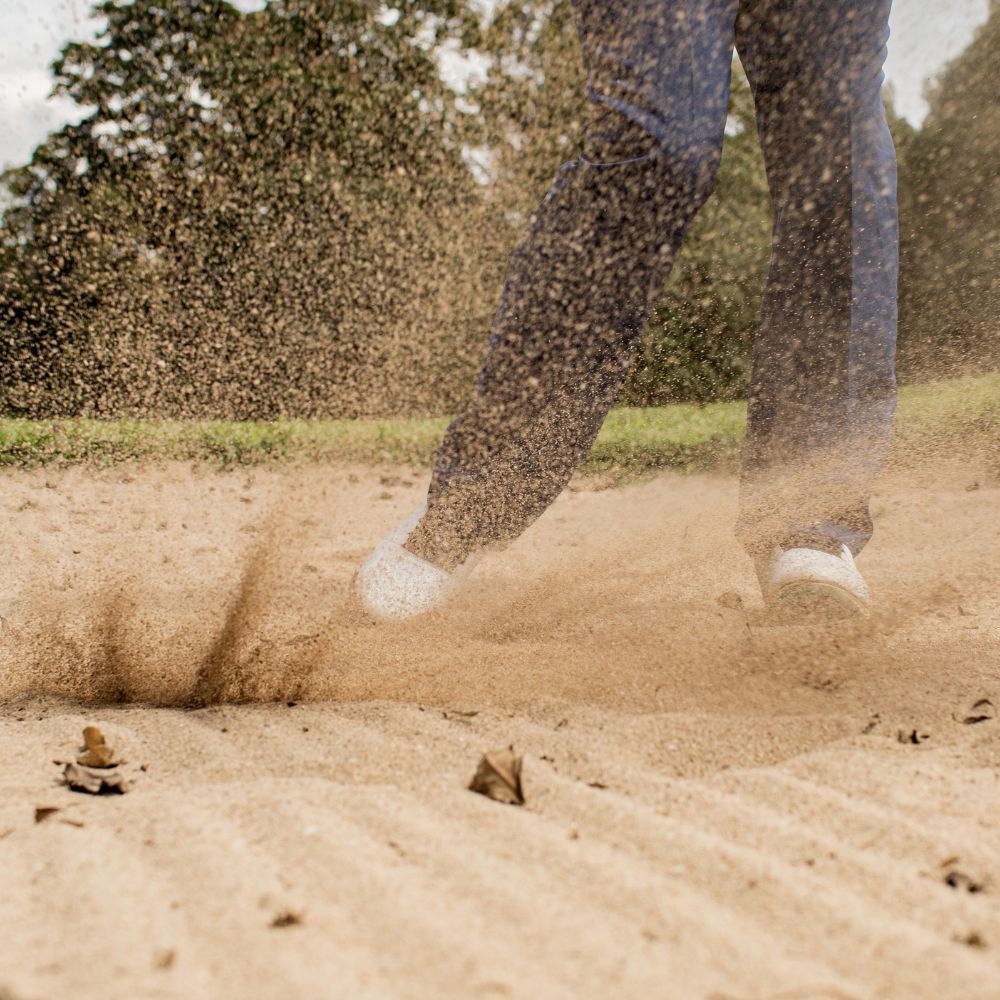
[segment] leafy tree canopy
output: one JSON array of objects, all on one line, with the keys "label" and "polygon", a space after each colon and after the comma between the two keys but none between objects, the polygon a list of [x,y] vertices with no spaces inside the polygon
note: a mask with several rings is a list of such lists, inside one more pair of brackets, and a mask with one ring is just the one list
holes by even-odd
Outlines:
[{"label": "leafy tree canopy", "polygon": [[[475,206],[479,195],[460,154],[470,125],[441,80],[433,50],[447,37],[461,41],[477,23],[456,0],[404,0],[391,9],[359,0],[274,0],[257,14],[243,14],[224,0],[104,0],[95,7],[107,26],[95,44],[70,43],[53,66],[57,89],[90,111],[81,122],[49,136],[27,166],[4,177],[16,203],[4,218],[2,309],[8,334],[1,347],[6,408],[34,412],[41,406],[94,413],[165,407],[182,413],[222,410],[239,414],[352,409],[386,402],[362,376],[352,390],[351,366],[375,370],[390,363],[386,351],[405,329],[429,358],[451,300],[470,300],[461,280],[444,293],[426,283],[447,269],[460,244],[446,219]],[[450,335],[464,312],[455,307]]]},{"label": "leafy tree canopy", "polygon": [[1000,47],[1000,1],[992,0],[988,18],[969,46],[944,69],[929,91],[929,112],[923,127],[905,144],[901,199],[902,241],[901,335],[905,362],[915,373],[996,366],[1000,355],[1000,326],[996,319],[996,304],[1000,290],[1000,102],[1000,71],[996,57]]}]

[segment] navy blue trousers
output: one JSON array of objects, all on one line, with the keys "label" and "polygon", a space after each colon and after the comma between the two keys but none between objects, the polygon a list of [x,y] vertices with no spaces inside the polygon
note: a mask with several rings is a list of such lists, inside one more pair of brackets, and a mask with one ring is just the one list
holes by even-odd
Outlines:
[{"label": "navy blue trousers", "polygon": [[738,535],[752,555],[791,542],[860,550],[872,534],[867,499],[888,447],[895,401],[894,366],[898,261],[895,158],[881,97],[890,0],[575,0],[575,15],[587,73],[590,116],[583,156],[563,165],[512,257],[474,398],[448,430],[437,457],[427,513],[408,544],[445,566],[472,550],[516,537],[553,501],[586,455],[620,389],[637,341],[663,288],[686,229],[712,188],[722,149],[734,46],[750,80],[774,210],[772,255],[753,356]]}]

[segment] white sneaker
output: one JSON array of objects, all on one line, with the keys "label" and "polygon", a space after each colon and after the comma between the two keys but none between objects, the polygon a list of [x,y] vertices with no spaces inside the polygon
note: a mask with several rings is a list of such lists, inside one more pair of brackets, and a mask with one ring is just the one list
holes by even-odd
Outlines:
[{"label": "white sneaker", "polygon": [[765,602],[772,610],[801,616],[835,618],[839,617],[866,616],[870,613],[870,599],[867,586],[847,546],[842,546],[839,555],[806,547],[783,550],[777,547],[773,550],[764,583]]},{"label": "white sneaker", "polygon": [[473,553],[453,571],[445,571],[405,549],[404,544],[427,509],[425,504],[417,509],[378,544],[372,554],[357,571],[352,586],[355,597],[363,612],[374,619],[384,621],[402,621],[438,609],[458,590],[478,561],[479,553]]}]

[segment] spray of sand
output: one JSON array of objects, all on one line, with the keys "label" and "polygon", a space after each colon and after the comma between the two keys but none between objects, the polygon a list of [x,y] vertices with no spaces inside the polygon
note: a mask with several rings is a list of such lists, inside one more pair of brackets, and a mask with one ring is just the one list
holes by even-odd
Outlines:
[{"label": "spray of sand", "polygon": [[201,706],[220,702],[387,699],[442,704],[471,698],[509,705],[549,699],[644,709],[757,704],[759,711],[843,692],[867,692],[913,671],[946,685],[958,662],[979,670],[997,662],[996,469],[969,467],[967,459],[950,467],[898,468],[886,476],[874,505],[879,529],[862,562],[876,593],[877,612],[866,622],[775,626],[762,612],[751,565],[732,538],[737,486],[731,476],[665,476],[616,490],[571,489],[517,544],[487,560],[464,595],[446,612],[401,626],[374,626],[356,618],[347,599],[353,568],[379,534],[420,498],[423,482],[400,487],[384,501],[376,472],[323,467],[258,472],[249,486],[235,473],[208,475],[178,465],[140,470],[123,477],[77,469],[59,475],[14,474],[10,488],[31,500],[7,520],[5,548],[12,553],[2,583],[8,598],[0,689],[3,698],[42,692],[88,702]]}]

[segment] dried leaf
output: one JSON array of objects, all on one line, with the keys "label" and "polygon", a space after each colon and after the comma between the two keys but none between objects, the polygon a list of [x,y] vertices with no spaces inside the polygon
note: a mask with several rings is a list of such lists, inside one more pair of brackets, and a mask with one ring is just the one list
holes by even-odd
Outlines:
[{"label": "dried leaf", "polygon": [[484,754],[472,779],[468,789],[502,803],[514,805],[523,805],[525,801],[521,784],[522,758],[512,747]]},{"label": "dried leaf", "polygon": [[173,966],[176,958],[176,953],[174,949],[165,949],[157,952],[154,958],[154,967],[160,970],[168,970]]},{"label": "dried leaf", "polygon": [[467,725],[471,725],[471,720],[480,713],[478,710],[465,711],[458,709],[447,709],[442,711],[442,717],[447,720],[456,722]]},{"label": "dried leaf", "polygon": [[63,770],[63,780],[72,790],[96,795],[117,793],[123,794],[129,791],[132,783],[122,774],[116,771],[96,770],[73,763],[65,763]]},{"label": "dried leaf", "polygon": [[981,699],[973,704],[969,715],[963,719],[963,723],[969,725],[996,720],[996,709],[992,702],[988,699]]},{"label": "dried leaf", "polygon": [[984,891],[985,887],[983,883],[956,869],[952,869],[945,875],[944,880],[945,884],[952,888],[974,894]]},{"label": "dried leaf", "polygon": [[119,763],[114,757],[111,747],[104,747],[93,750],[89,750],[77,756],[76,762],[82,766],[96,768],[111,768],[115,766]]},{"label": "dried leaf", "polygon": [[83,731],[84,744],[86,749],[97,749],[95,748],[106,746],[106,739],[98,728],[94,726],[86,726]]},{"label": "dried leaf", "polygon": [[106,742],[105,738],[99,729],[93,726],[88,726],[83,730],[84,746],[83,751],[77,756],[76,761],[80,766],[95,768],[111,768],[123,762],[115,758],[114,750]]},{"label": "dried leaf", "polygon": [[302,924],[304,919],[301,914],[291,910],[285,910],[280,912],[271,920],[270,925],[273,928],[283,928]]},{"label": "dried leaf", "polygon": [[987,947],[982,935],[975,931],[972,931],[965,935],[956,935],[953,940],[970,947],[979,949]]},{"label": "dried leaf", "polygon": [[60,807],[54,806],[36,806],[34,816],[34,820],[36,824],[44,822],[56,813],[60,811]]}]

